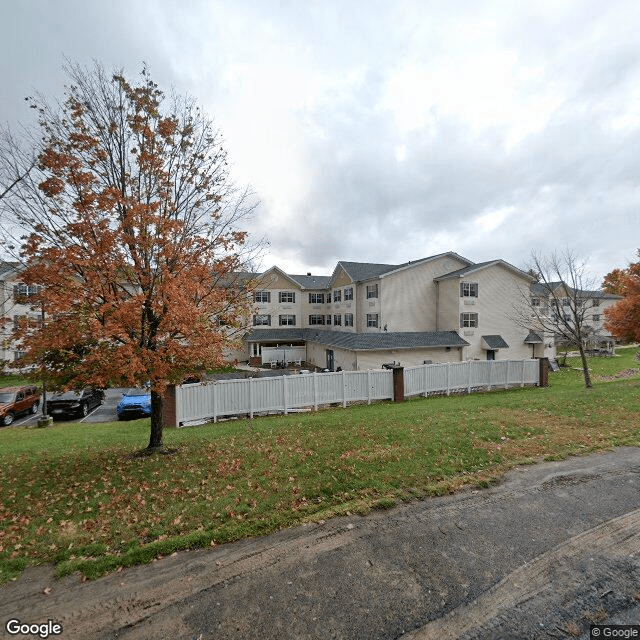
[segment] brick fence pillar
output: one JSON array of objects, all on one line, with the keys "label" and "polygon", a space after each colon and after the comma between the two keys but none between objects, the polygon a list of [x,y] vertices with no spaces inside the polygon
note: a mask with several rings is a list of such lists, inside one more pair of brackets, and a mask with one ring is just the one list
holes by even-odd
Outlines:
[{"label": "brick fence pillar", "polygon": [[163,427],[177,427],[176,410],[176,392],[175,385],[167,385],[163,398]]},{"label": "brick fence pillar", "polygon": [[549,387],[549,367],[550,369],[549,360],[547,357],[540,357],[539,360],[539,387]]},{"label": "brick fence pillar", "polygon": [[393,376],[393,384],[394,402],[400,402],[404,401],[404,368],[399,366],[395,366],[392,368]]}]

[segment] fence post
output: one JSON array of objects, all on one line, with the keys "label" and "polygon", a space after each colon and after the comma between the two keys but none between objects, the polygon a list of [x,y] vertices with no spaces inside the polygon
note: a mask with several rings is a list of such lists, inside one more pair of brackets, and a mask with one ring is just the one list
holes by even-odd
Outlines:
[{"label": "fence post", "polygon": [[212,390],[213,408],[213,420],[215,424],[217,421],[217,409],[218,401],[217,397],[218,391],[218,383],[213,383],[211,386]]},{"label": "fence post", "polygon": [[522,363],[522,372],[521,381],[520,385],[523,389],[525,385],[526,375],[526,362],[523,358]]},{"label": "fence post", "polygon": [[404,401],[404,368],[400,366],[395,366],[392,368],[393,378],[393,382],[394,402],[400,402]]},{"label": "fence post", "polygon": [[371,372],[368,368],[367,373],[367,404],[370,405],[371,403]]},{"label": "fence post", "polygon": [[249,415],[250,419],[253,419],[253,377],[250,377],[249,380],[248,390],[249,402]]},{"label": "fence post", "polygon": [[284,415],[288,415],[287,402],[287,376],[283,374],[282,378],[283,394],[283,411]]},{"label": "fence post", "polygon": [[318,409],[318,387],[317,383],[318,381],[317,376],[320,375],[316,372],[314,372],[313,375],[313,382],[314,404],[314,410],[317,411]]},{"label": "fence post", "polygon": [[450,394],[450,364],[448,361],[446,364],[446,395],[449,396]]},{"label": "fence post", "polygon": [[424,385],[423,397],[427,397],[427,384],[428,378],[427,367],[430,365],[423,364],[423,387]]},{"label": "fence post", "polygon": [[[549,359],[546,357],[540,357],[539,360],[539,387],[549,387],[548,377],[549,379]],[[524,374],[523,377],[524,380]]]},{"label": "fence post", "polygon": [[468,359],[467,384],[467,393],[470,394],[471,392],[471,365],[472,361]]},{"label": "fence post", "polygon": [[343,370],[342,369],[341,373],[343,396],[343,408],[346,408],[347,404],[347,389],[346,384],[345,371]]},{"label": "fence post", "polygon": [[175,427],[179,426],[177,413],[176,385],[168,385],[165,391],[163,399],[163,423],[164,427]]},{"label": "fence post", "polygon": [[489,376],[488,385],[488,389],[490,392],[492,388],[493,372],[493,362],[495,361],[489,360]]},{"label": "fence post", "polygon": [[504,389],[508,389],[509,387],[509,376],[510,360],[507,360],[506,363],[505,383],[505,385]]}]

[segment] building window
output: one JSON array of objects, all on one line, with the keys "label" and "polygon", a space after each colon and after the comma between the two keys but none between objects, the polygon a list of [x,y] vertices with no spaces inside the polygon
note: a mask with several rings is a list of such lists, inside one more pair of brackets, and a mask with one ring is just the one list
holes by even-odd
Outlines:
[{"label": "building window", "polygon": [[270,295],[271,291],[255,291],[254,294],[254,301],[257,303],[270,303],[271,300]]},{"label": "building window", "polygon": [[478,283],[460,282],[460,297],[471,297],[478,298]]},{"label": "building window", "polygon": [[279,315],[279,325],[282,326],[294,326],[296,323],[296,315],[284,314],[283,315]]},{"label": "building window", "polygon": [[378,327],[379,325],[379,314],[367,314],[366,319],[367,317],[367,327]]},{"label": "building window", "polygon": [[600,320],[600,314],[593,314],[593,321],[595,322],[599,322]]},{"label": "building window", "polygon": [[341,290],[338,289],[333,291],[333,302],[340,302],[342,297],[342,293]]},{"label": "building window", "polygon": [[332,323],[332,317],[331,315],[327,315],[326,318],[326,323],[327,325],[331,325]]},{"label": "building window", "polygon": [[37,295],[41,291],[42,287],[38,285],[29,285],[21,283],[13,286],[13,290],[14,298],[25,298]]},{"label": "building window", "polygon": [[375,284],[371,285],[367,285],[366,290],[366,295],[367,299],[376,298],[380,297],[379,296],[379,286],[378,284]]},{"label": "building window", "polygon": [[344,300],[346,301],[353,300],[353,287],[349,287],[344,289]]},{"label": "building window", "polygon": [[324,315],[309,315],[309,325],[324,325],[325,323],[325,319]]},{"label": "building window", "polygon": [[[18,350],[14,351],[14,360],[18,360],[22,358],[26,355],[26,351],[21,350]],[[21,399],[23,398],[19,398],[17,399]]]},{"label": "building window", "polygon": [[570,305],[570,301],[568,297],[564,297],[563,299],[562,297],[562,305],[564,306],[568,306]]},{"label": "building window", "polygon": [[265,314],[255,314],[253,317],[253,326],[271,326],[271,315]]},{"label": "building window", "polygon": [[478,327],[478,313],[460,313],[460,326],[464,328]]},{"label": "building window", "polygon": [[348,313],[346,314],[345,315],[344,322],[344,326],[348,326],[350,327],[354,326],[354,317],[352,313]]},{"label": "building window", "polygon": [[323,293],[309,293],[309,303],[312,304],[324,304],[325,300],[325,294]]},{"label": "building window", "polygon": [[282,303],[295,303],[295,292],[289,292],[283,291],[285,292],[279,292],[279,302]]},{"label": "building window", "polygon": [[531,299],[531,303],[532,307],[539,307],[541,303],[540,300],[540,298],[535,297]]},{"label": "building window", "polygon": [[342,324],[342,316],[339,314],[335,314],[333,317],[333,324],[336,326],[341,326]]},{"label": "building window", "polygon": [[594,307],[598,307],[600,304],[600,300],[598,299],[592,299],[592,306]]}]

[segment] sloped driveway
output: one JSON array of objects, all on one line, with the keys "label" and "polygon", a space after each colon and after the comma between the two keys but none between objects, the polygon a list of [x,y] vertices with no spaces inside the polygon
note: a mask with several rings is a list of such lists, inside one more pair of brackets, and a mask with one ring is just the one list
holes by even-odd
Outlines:
[{"label": "sloped driveway", "polygon": [[617,451],[514,469],[499,486],[426,500],[362,517],[352,516],[290,529],[270,536],[224,545],[213,549],[181,553],[146,566],[126,570],[93,582],[81,583],[76,576],[55,581],[49,568],[29,569],[20,580],[0,589],[0,620],[14,616],[28,622],[59,621],[65,638],[172,639],[396,639],[587,638],[590,622],[640,622],[640,448],[622,448]]}]

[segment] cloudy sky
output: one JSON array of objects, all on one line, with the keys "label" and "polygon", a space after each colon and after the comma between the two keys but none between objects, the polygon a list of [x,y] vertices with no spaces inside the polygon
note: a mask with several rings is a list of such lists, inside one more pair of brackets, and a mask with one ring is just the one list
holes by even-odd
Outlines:
[{"label": "cloudy sky", "polygon": [[86,65],[96,59],[109,69],[122,67],[134,76],[145,60],[160,87],[193,95],[215,120],[225,136],[236,182],[252,185],[261,203],[249,228],[257,236],[265,236],[270,244],[263,266],[278,265],[290,272],[329,274],[338,260],[399,263],[450,250],[477,262],[499,257],[524,268],[533,250],[545,254],[568,247],[587,259],[596,278],[635,259],[640,242],[640,5],[626,0],[432,0],[227,0],[23,0],[4,3],[1,23],[0,122],[14,128],[31,117],[23,98],[37,90],[51,97],[63,95],[65,57]]}]

